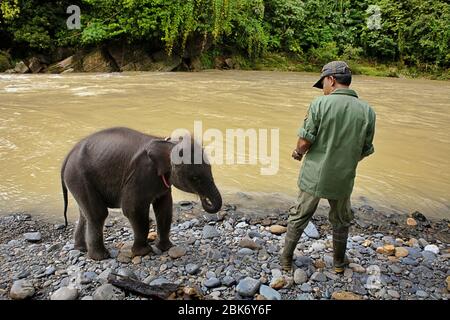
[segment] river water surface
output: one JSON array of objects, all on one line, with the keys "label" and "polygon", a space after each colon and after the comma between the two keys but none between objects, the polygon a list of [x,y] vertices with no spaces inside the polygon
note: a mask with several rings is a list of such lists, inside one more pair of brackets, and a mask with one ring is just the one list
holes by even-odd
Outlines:
[{"label": "river water surface", "polygon": [[[197,73],[132,73],[110,74],[24,75],[0,75],[0,213],[25,212],[61,218],[63,205],[59,174],[61,162],[66,154],[79,139],[100,129],[115,126],[125,126],[156,135],[167,136],[176,128],[194,129],[194,121],[202,120],[203,129],[216,128],[225,133],[225,129],[280,129],[279,169],[276,175],[260,175],[261,165],[217,165],[212,168],[216,182],[226,201],[236,202],[248,200],[238,192],[245,192],[261,206],[282,206],[293,201],[297,192],[296,183],[300,164],[290,158],[297,139],[296,133],[304,118],[310,101],[322,92],[311,87],[319,75],[304,73],[222,71],[208,71]],[[361,97],[372,105],[377,115],[375,154],[361,162],[358,168],[353,196],[354,204],[367,203],[383,209],[406,213],[418,210],[428,216],[450,218],[450,82],[355,76],[353,87]],[[175,200],[196,198],[175,190]],[[69,217],[74,218],[78,213],[71,197]]]}]

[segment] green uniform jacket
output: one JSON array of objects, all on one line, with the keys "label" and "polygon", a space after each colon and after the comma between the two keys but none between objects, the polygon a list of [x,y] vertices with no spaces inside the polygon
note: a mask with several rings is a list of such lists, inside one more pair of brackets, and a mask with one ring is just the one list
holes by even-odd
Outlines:
[{"label": "green uniform jacket", "polygon": [[350,89],[337,89],[330,95],[318,97],[311,103],[303,126],[299,129],[298,136],[307,140],[312,144],[305,157],[298,181],[298,185],[300,189],[317,197],[329,199],[342,199],[350,196],[353,188],[357,165],[360,160],[374,152],[373,142],[376,116],[372,108],[365,102],[359,100],[355,91]]}]

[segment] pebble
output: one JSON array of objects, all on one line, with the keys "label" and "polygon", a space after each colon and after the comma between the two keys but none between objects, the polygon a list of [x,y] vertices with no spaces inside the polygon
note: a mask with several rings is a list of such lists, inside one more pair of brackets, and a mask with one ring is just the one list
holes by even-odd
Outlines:
[{"label": "pebble", "polygon": [[320,269],[322,269],[326,267],[326,263],[323,260],[319,259],[320,260],[316,260],[314,263],[315,268]]},{"label": "pebble", "polygon": [[419,240],[418,240],[421,247],[423,247],[423,248],[427,246],[428,245],[430,244],[423,238],[419,238]]},{"label": "pebble", "polygon": [[395,253],[395,249],[394,245],[388,244],[382,247],[378,247],[376,250],[377,253],[384,254],[390,256],[394,255]]},{"label": "pebble", "polygon": [[311,292],[312,290],[312,289],[311,285],[307,283],[303,283],[300,287],[300,290],[304,292]]},{"label": "pebble", "polygon": [[204,285],[208,288],[215,288],[221,285],[221,284],[220,280],[215,277],[212,277],[208,279],[204,282]]},{"label": "pebble", "polygon": [[338,275],[334,273],[328,272],[330,271],[326,271],[325,270],[324,275],[331,280],[335,281],[339,279],[339,275]]},{"label": "pebble", "polygon": [[35,289],[30,281],[26,280],[18,280],[13,283],[9,295],[11,299],[16,300],[22,300],[31,297],[35,294]]},{"label": "pebble", "polygon": [[97,288],[93,294],[93,300],[122,300],[125,296],[124,292],[114,286],[110,284],[104,284]]},{"label": "pebble", "polygon": [[50,300],[76,300],[78,296],[79,293],[77,289],[76,288],[62,287],[57,290],[51,295]]},{"label": "pebble", "polygon": [[140,256],[136,256],[132,258],[131,261],[134,265],[140,264],[142,261],[142,257]]},{"label": "pebble", "polygon": [[245,228],[249,225],[245,222],[240,222],[236,224],[235,228]]},{"label": "pebble", "polygon": [[401,247],[396,247],[395,250],[395,257],[400,258],[408,256],[409,252],[407,248]]},{"label": "pebble", "polygon": [[236,291],[243,297],[253,297],[258,290],[261,284],[260,281],[249,277],[247,277],[239,281],[238,285],[236,287]]},{"label": "pebble", "polygon": [[363,244],[362,242],[362,246],[367,247],[371,246],[372,245],[372,241],[368,239],[366,240],[364,240]]},{"label": "pebble", "polygon": [[152,242],[156,240],[158,236],[157,232],[153,231],[149,232],[149,233],[147,237],[148,240]]},{"label": "pebble", "polygon": [[247,248],[243,248],[241,249],[237,252],[238,256],[244,256],[253,254],[255,252],[252,250]]},{"label": "pebble", "polygon": [[248,236],[251,238],[260,238],[262,237],[260,233],[256,231],[254,231],[252,230],[248,232]]},{"label": "pebble", "polygon": [[417,260],[409,258],[410,257],[406,257],[401,260],[401,263],[404,264],[408,265],[417,266],[419,264]]},{"label": "pebble", "polygon": [[154,280],[149,283],[150,285],[155,286],[165,284],[171,283],[171,282],[164,278],[158,278]]},{"label": "pebble", "polygon": [[177,246],[175,246],[170,248],[168,253],[171,258],[173,259],[177,259],[185,255],[187,251],[186,248]]},{"label": "pebble", "polygon": [[449,291],[450,293],[450,276],[447,276],[446,280],[445,281],[447,287],[447,291]]},{"label": "pebble", "polygon": [[314,296],[312,294],[308,293],[301,293],[303,294],[299,294],[296,298],[296,300],[314,300]]},{"label": "pebble", "polygon": [[197,273],[199,271],[200,267],[196,264],[194,264],[190,263],[185,266],[185,270],[188,274],[193,275]]},{"label": "pebble", "polygon": [[11,240],[6,244],[11,247],[13,247],[18,246],[22,243],[18,240]]},{"label": "pebble", "polygon": [[337,291],[339,292],[333,292],[332,296],[330,297],[334,300],[362,300],[362,298],[361,296],[351,292],[341,291]]},{"label": "pebble", "polygon": [[278,290],[284,287],[287,283],[285,278],[283,277],[279,277],[275,278],[271,281],[270,286],[272,288]]},{"label": "pebble", "polygon": [[65,224],[58,224],[54,225],[55,230],[61,230],[65,228]]},{"label": "pebble", "polygon": [[311,248],[315,251],[320,251],[324,250],[326,246],[325,245],[324,243],[320,242],[316,242],[318,241],[314,242],[311,246]]},{"label": "pebble", "polygon": [[324,262],[326,267],[328,268],[332,268],[333,266],[333,256],[328,254],[325,254],[323,257]]},{"label": "pebble", "polygon": [[307,282],[308,278],[307,273],[302,269],[299,268],[295,270],[294,275],[294,280],[295,284],[299,284],[300,285],[306,282]]},{"label": "pebble", "polygon": [[139,280],[137,276],[133,271],[128,268],[121,268],[116,271],[117,275],[132,279],[137,280]]},{"label": "pebble", "polygon": [[419,247],[420,245],[419,246],[419,241],[417,239],[413,238],[409,239],[407,243],[409,247]]},{"label": "pebble", "polygon": [[106,282],[108,278],[112,271],[112,269],[111,268],[107,268],[98,275],[98,279],[102,282]]},{"label": "pebble", "polygon": [[25,271],[21,271],[16,277],[17,279],[21,279],[29,277],[31,274],[29,270],[23,270]]},{"label": "pebble", "polygon": [[279,235],[280,235],[286,232],[287,230],[287,228],[283,226],[279,225],[272,225],[271,227],[270,225],[269,231],[274,234]]},{"label": "pebble", "polygon": [[70,250],[69,253],[69,258],[71,259],[78,258],[81,254],[82,253],[78,250]]},{"label": "pebble", "polygon": [[228,287],[230,287],[236,283],[236,281],[233,277],[229,276],[225,276],[222,280],[222,284]]},{"label": "pebble", "polygon": [[55,273],[56,271],[55,267],[51,266],[50,266],[46,268],[44,274],[47,276],[49,276]]},{"label": "pebble", "polygon": [[417,223],[415,219],[413,218],[407,218],[407,221],[406,222],[408,226],[412,226],[413,227],[417,226]]},{"label": "pebble", "polygon": [[389,267],[392,271],[393,272],[396,274],[398,274],[402,273],[403,269],[394,264],[395,265],[390,265]]},{"label": "pebble", "polygon": [[311,222],[309,222],[306,228],[305,228],[303,233],[310,238],[314,239],[318,239],[320,236],[318,231],[314,224]]},{"label": "pebble", "polygon": [[281,294],[275,290],[270,287],[266,285],[261,285],[259,290],[259,294],[263,296],[268,300],[281,300]]},{"label": "pebble", "polygon": [[428,297],[428,293],[422,290],[417,290],[415,294],[418,297],[422,298],[426,298]]},{"label": "pebble", "polygon": [[310,278],[310,280],[319,282],[323,282],[327,281],[327,277],[321,272],[315,272],[315,274],[314,272]]},{"label": "pebble", "polygon": [[353,270],[353,272],[360,273],[365,273],[365,268],[358,264],[354,263],[351,263],[347,266]]},{"label": "pebble", "polygon": [[313,262],[311,258],[307,256],[300,256],[296,258],[294,262],[297,267],[302,268],[300,267],[305,267],[310,266]]},{"label": "pebble", "polygon": [[432,245],[426,245],[424,249],[424,251],[429,251],[437,255],[438,253],[439,255],[439,249],[436,245],[430,244]]},{"label": "pebble", "polygon": [[436,254],[431,251],[428,251],[424,250],[421,254],[424,260],[433,261],[436,259]]},{"label": "pebble", "polygon": [[399,295],[398,291],[394,290],[388,290],[387,292],[392,298],[399,299],[400,297],[400,293]]},{"label": "pebble", "polygon": [[261,249],[260,248],[261,246],[257,244],[257,243],[252,240],[248,238],[244,238],[240,240],[239,245],[239,246],[243,248],[247,248],[253,250]]},{"label": "pebble", "polygon": [[202,237],[205,239],[209,239],[217,237],[220,235],[216,228],[213,226],[209,225],[205,225],[202,232]]},{"label": "pebble", "polygon": [[28,232],[23,235],[25,239],[26,240],[30,242],[37,242],[41,240],[42,238],[41,233],[39,232]]},{"label": "pebble", "polygon": [[63,246],[62,245],[61,243],[56,243],[51,245],[47,248],[47,252],[50,253],[54,251],[56,251],[61,250]]},{"label": "pebble", "polygon": [[365,238],[361,236],[355,236],[351,237],[351,240],[355,242],[361,242],[365,240]]}]

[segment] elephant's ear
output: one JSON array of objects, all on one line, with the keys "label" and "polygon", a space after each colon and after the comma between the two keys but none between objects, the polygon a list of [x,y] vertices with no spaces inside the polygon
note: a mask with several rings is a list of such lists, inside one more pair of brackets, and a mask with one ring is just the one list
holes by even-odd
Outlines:
[{"label": "elephant's ear", "polygon": [[174,145],[172,142],[164,140],[152,140],[146,148],[147,154],[148,156],[156,166],[158,176],[164,175],[170,172],[171,167],[170,154],[172,149]]}]

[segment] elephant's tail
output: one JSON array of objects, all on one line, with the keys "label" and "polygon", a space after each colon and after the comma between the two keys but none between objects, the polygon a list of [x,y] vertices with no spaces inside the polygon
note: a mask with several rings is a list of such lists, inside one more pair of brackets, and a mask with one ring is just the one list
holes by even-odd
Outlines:
[{"label": "elephant's tail", "polygon": [[65,228],[67,228],[68,224],[67,217],[68,199],[68,190],[65,183],[64,178],[64,173],[68,157],[66,157],[63,163],[61,171],[61,181],[63,194],[64,204],[64,214],[65,224]]}]

